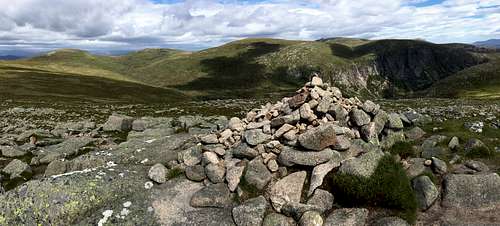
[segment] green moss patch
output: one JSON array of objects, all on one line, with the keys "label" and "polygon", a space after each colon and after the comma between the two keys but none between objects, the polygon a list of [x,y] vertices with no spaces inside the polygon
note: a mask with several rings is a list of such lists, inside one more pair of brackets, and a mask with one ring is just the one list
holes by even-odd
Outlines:
[{"label": "green moss patch", "polygon": [[389,152],[393,155],[399,155],[400,157],[404,159],[410,157],[415,157],[416,155],[415,151],[413,149],[414,142],[396,142],[392,147],[387,150]]},{"label": "green moss patch", "polygon": [[334,195],[338,203],[345,207],[366,206],[373,206],[382,207],[394,210],[401,217],[411,223],[415,223],[416,217],[417,203],[415,195],[412,189],[410,181],[400,163],[394,160],[393,156],[385,156],[380,162],[374,174],[369,178],[355,176],[341,173],[331,174],[328,187]]}]

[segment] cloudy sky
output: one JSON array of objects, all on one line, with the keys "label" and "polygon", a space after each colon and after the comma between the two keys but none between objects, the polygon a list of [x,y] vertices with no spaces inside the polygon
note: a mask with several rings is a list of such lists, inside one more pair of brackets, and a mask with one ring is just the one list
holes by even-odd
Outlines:
[{"label": "cloudy sky", "polygon": [[0,55],[16,52],[46,51],[57,48],[78,48],[103,53],[124,50],[142,49],[148,47],[164,47],[194,50],[215,46],[233,40],[250,37],[265,37],[312,40],[328,37],[344,36],[376,39],[387,38],[420,38],[439,43],[450,42],[471,42],[493,38],[500,38],[500,0],[298,0],[294,1],[288,0],[150,0],[0,0]]}]

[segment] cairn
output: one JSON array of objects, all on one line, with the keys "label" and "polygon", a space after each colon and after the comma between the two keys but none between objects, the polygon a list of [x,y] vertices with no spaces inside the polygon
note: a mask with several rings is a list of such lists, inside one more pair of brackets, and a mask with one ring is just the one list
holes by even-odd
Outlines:
[{"label": "cairn", "polygon": [[[396,142],[404,139],[403,123],[399,114],[388,114],[376,104],[369,100],[362,102],[356,97],[351,98],[343,97],[341,90],[326,83],[318,76],[314,76],[303,88],[299,89],[293,97],[286,97],[274,104],[268,103],[259,109],[253,109],[242,119],[236,117],[229,119],[228,129],[201,137],[199,145],[179,153],[178,162],[185,167],[186,178],[195,181],[204,181],[209,191],[201,191],[193,196],[191,205],[197,207],[221,207],[228,196],[236,193],[240,199],[246,200],[248,187],[264,195],[248,201],[266,206],[269,201],[276,212],[300,219],[305,212],[313,210],[323,213],[329,209],[313,202],[301,203],[301,198],[306,177],[310,174],[309,185],[306,191],[307,199],[325,202],[330,196],[333,204],[333,197],[329,192],[319,189],[325,176],[331,171],[337,168],[342,172],[368,177],[375,169],[378,160],[384,155],[380,148],[390,146]],[[238,224],[240,214],[237,206],[233,211],[233,216]],[[301,171],[288,174],[296,166],[300,166]],[[225,195],[226,199],[220,195],[221,189]],[[214,189],[219,189],[219,193],[214,193]]]}]

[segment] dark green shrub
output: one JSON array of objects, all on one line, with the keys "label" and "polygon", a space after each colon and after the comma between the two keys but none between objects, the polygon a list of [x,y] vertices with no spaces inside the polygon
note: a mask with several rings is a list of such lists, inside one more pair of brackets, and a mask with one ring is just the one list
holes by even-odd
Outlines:
[{"label": "dark green shrub", "polygon": [[362,177],[339,173],[332,174],[329,186],[331,191],[340,205],[347,207],[362,206],[377,206],[395,210],[399,215],[410,223],[414,223],[416,219],[417,201],[411,186],[410,180],[407,176],[405,171],[400,163],[395,161],[392,156],[386,155],[380,162],[375,172],[370,178]]}]

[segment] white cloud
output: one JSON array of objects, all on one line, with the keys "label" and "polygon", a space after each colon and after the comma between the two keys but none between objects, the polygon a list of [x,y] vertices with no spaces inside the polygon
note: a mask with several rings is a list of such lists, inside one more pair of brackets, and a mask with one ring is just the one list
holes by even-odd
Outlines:
[{"label": "white cloud", "polygon": [[[342,36],[377,38],[423,38],[437,42],[466,42],[498,36],[500,28],[500,0],[447,0],[438,4],[430,4],[425,0],[314,0],[292,1],[282,0],[250,2],[203,0],[190,0],[169,4],[155,4],[146,0],[4,0],[0,0],[0,49],[15,48],[45,48],[70,47],[92,49],[120,49],[169,46],[192,47],[202,47],[220,44],[227,41],[247,37],[270,37],[296,39],[316,39],[325,37]],[[418,7],[421,3],[428,6]]]}]

